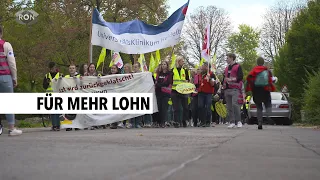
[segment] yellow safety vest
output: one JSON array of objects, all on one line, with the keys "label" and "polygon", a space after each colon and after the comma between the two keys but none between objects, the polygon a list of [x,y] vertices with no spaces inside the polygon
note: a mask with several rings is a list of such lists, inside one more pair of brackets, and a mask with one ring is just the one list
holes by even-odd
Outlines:
[{"label": "yellow safety vest", "polygon": [[[80,77],[80,74],[78,74],[74,77]],[[71,76],[69,75],[64,76],[67,78],[68,78]]]},{"label": "yellow safety vest", "polygon": [[251,96],[248,96],[246,99],[246,109],[247,109],[249,108],[249,104],[247,102],[249,102],[251,98]]},{"label": "yellow safety vest", "polygon": [[174,67],[173,72],[173,84],[172,89],[175,90],[177,85],[185,82],[186,78],[185,71],[182,67],[179,75],[179,73],[176,67],[175,69]]},{"label": "yellow safety vest", "polygon": [[[51,82],[53,78],[52,78],[50,73],[49,73],[45,75],[45,77],[50,79],[50,82],[48,88],[47,87],[46,92],[53,92],[52,86],[52,82]],[[54,78],[57,79],[60,77],[59,71],[55,76]]]},{"label": "yellow safety vest", "polygon": [[154,73],[153,75],[156,80],[157,73]]}]

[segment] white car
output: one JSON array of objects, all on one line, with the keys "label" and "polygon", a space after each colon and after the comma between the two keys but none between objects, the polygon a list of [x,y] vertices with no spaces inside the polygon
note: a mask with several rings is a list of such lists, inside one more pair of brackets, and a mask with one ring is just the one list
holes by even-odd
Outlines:
[{"label": "white car", "polygon": [[[272,110],[271,114],[268,116],[278,125],[292,125],[292,109],[291,104],[285,94],[281,92],[271,92],[271,96]],[[248,115],[249,117],[248,124],[257,124],[257,109],[255,103],[254,104],[253,99],[252,97],[249,103]],[[263,104],[263,116],[265,120],[266,115],[265,112],[265,108]]]}]

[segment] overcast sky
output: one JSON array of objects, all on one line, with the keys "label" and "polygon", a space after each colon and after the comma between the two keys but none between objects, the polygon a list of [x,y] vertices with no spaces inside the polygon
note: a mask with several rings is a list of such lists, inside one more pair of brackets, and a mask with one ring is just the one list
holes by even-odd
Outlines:
[{"label": "overcast sky", "polygon": [[[262,16],[266,11],[266,9],[274,4],[276,0],[190,0],[187,14],[192,13],[197,7],[202,6],[206,6],[213,5],[219,8],[223,9],[229,14],[230,18],[235,30],[237,30],[238,25],[243,23],[248,24],[256,28],[257,28],[261,25],[263,21]],[[188,1],[186,0],[168,0],[168,5],[170,6],[169,13],[170,15]]]}]

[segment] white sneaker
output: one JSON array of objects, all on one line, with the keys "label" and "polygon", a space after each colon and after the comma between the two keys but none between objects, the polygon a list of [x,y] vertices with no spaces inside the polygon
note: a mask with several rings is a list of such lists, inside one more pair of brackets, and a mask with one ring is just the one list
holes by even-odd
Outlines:
[{"label": "white sneaker", "polygon": [[233,123],[229,125],[228,128],[234,128],[235,126],[235,124]]},{"label": "white sneaker", "polygon": [[122,124],[124,123],[120,121],[118,124],[118,127],[121,128],[125,128],[124,124]]},{"label": "white sneaker", "polygon": [[130,123],[129,122],[126,126],[126,128],[130,129],[131,127],[132,129],[132,124]]},{"label": "white sneaker", "polygon": [[3,128],[1,124],[0,126],[0,136],[2,134],[3,130]]},{"label": "white sneaker", "polygon": [[9,130],[9,136],[17,136],[22,134],[22,131],[21,130],[13,129],[14,130]]},{"label": "white sneaker", "polygon": [[243,126],[241,122],[239,121],[237,125],[238,128],[241,128]]}]

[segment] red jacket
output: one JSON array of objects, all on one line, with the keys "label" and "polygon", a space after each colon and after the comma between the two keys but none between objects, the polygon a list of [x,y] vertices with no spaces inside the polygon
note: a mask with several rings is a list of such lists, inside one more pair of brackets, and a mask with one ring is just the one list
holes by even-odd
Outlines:
[{"label": "red jacket", "polygon": [[[257,75],[261,72],[265,70],[268,70],[268,68],[264,66],[257,66],[255,67],[254,67],[247,77],[246,93],[247,92],[252,91],[252,90],[254,87],[254,83]],[[266,91],[270,91],[271,92],[276,90],[276,89],[272,81],[272,75],[270,71],[269,72],[269,85],[264,87],[264,88]]]},{"label": "red jacket", "polygon": [[[206,74],[201,76],[200,77],[199,93],[200,92],[212,94],[214,93],[214,86],[211,85],[209,81],[204,78],[208,75]],[[216,78],[214,74],[211,72],[209,72],[210,76],[210,79],[214,78],[212,79],[215,79]]]}]

